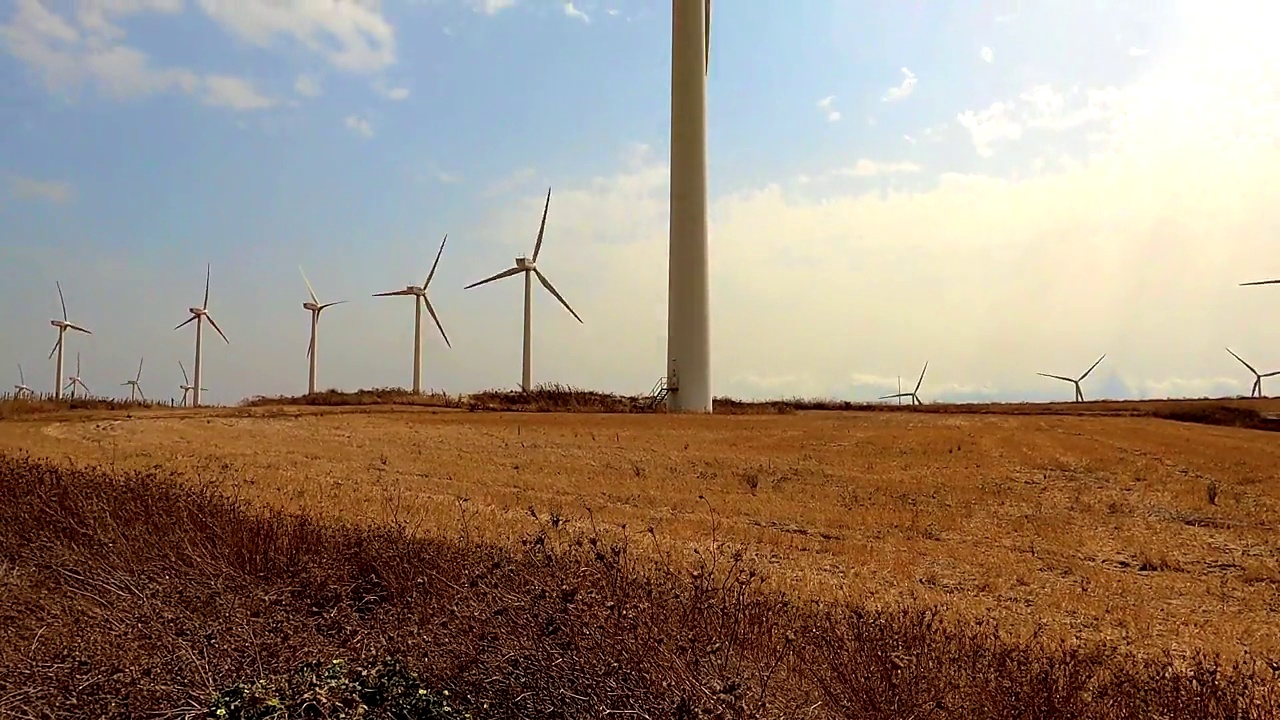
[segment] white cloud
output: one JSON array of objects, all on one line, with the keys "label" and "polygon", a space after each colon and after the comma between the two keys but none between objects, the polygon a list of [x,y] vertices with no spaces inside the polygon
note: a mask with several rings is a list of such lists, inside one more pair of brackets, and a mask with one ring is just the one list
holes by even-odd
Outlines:
[{"label": "white cloud", "polygon": [[909,162],[878,162],[864,158],[858,160],[853,166],[837,170],[832,174],[851,177],[875,177],[873,176],[921,172],[922,168],[917,164]]},{"label": "white cloud", "polygon": [[410,90],[405,87],[389,87],[384,80],[380,79],[374,82],[373,87],[376,93],[385,99],[393,101],[402,101],[408,98],[410,94]]},{"label": "white cloud", "polygon": [[980,55],[983,61],[990,64],[994,62],[994,51],[988,46],[984,45],[980,51]]},{"label": "white cloud", "polygon": [[1150,52],[1149,49],[1144,49],[1135,47],[1131,47],[1127,50],[1130,57],[1139,57],[1147,55]]},{"label": "white cloud", "polygon": [[322,89],[319,79],[313,76],[304,74],[300,74],[295,81],[294,89],[297,94],[304,97],[317,97],[322,94]]},{"label": "white cloud", "polygon": [[835,99],[835,95],[829,95],[817,101],[816,106],[824,112],[828,122],[838,122],[842,117],[840,112],[834,109],[833,104]]},{"label": "white cloud", "polygon": [[461,181],[461,179],[458,175],[442,171],[437,172],[437,178],[441,183],[448,184],[455,184]]},{"label": "white cloud", "polygon": [[76,10],[76,20],[87,32],[107,40],[119,40],[125,36],[125,32],[111,21],[112,15],[116,17],[147,12],[157,12],[176,15],[184,10],[184,0],[79,0]]},{"label": "white cloud", "polygon": [[349,115],[344,120],[345,126],[352,131],[366,138],[370,138],[375,134],[371,124],[368,119],[355,115]]},{"label": "white cloud", "polygon": [[470,4],[476,12],[492,16],[505,9],[515,6],[517,0],[469,0]]},{"label": "white cloud", "polygon": [[7,176],[12,194],[21,199],[36,199],[43,200],[57,204],[64,204],[70,201],[74,195],[74,191],[70,183],[62,181],[52,181],[40,180],[12,174]]},{"label": "white cloud", "polygon": [[589,24],[590,20],[587,14],[575,6],[572,0],[564,0],[563,7],[564,13],[571,18],[579,19]]},{"label": "white cloud", "polygon": [[204,79],[205,91],[203,101],[208,105],[231,108],[238,110],[252,110],[268,108],[276,104],[274,100],[259,93],[251,82],[245,79],[227,76],[209,76]]},{"label": "white cloud", "polygon": [[882,99],[884,102],[891,102],[904,99],[913,93],[917,84],[917,77],[907,68],[904,67],[900,69],[904,76],[902,82],[897,86],[889,89]]},{"label": "white cloud", "polygon": [[978,111],[968,110],[958,115],[957,120],[970,134],[972,142],[978,154],[983,157],[993,156],[993,144],[1004,140],[1015,140],[1022,137],[1023,127],[1013,119],[1010,106],[1002,102],[996,102],[984,110]]},{"label": "white cloud", "polygon": [[379,3],[365,0],[272,0],[268,2],[245,2],[237,0],[198,0],[200,6],[210,18],[241,39],[261,47],[269,46],[277,36],[291,38],[305,48],[322,55],[335,67],[352,72],[375,72],[395,62],[395,30],[382,14]]}]

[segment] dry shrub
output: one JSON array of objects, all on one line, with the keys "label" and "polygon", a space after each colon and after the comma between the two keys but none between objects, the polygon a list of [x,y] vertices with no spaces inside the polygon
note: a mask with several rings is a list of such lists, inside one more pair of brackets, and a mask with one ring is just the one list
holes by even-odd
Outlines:
[{"label": "dry shrub", "polygon": [[15,419],[63,412],[83,410],[100,411],[132,410],[150,408],[173,407],[172,401],[133,401],[94,397],[78,397],[74,399],[66,398],[55,400],[52,395],[41,395],[18,398],[10,394],[0,396],[0,419]]},{"label": "dry shrub", "polygon": [[397,387],[387,387],[345,391],[332,389],[296,396],[254,396],[241,401],[239,405],[243,407],[288,406],[316,406],[333,407],[383,405],[411,405],[456,408],[464,406],[461,398],[442,392],[431,391],[417,394],[408,389]]},{"label": "dry shrub", "polygon": [[1225,667],[1208,657],[1180,666],[1103,647],[1055,646],[1004,637],[995,627],[950,625],[924,609],[876,610],[803,602],[764,591],[751,564],[714,543],[690,565],[667,554],[632,551],[632,544],[657,538],[615,531],[573,530],[554,514],[516,545],[499,546],[446,537],[416,537],[400,526],[357,529],[252,507],[207,488],[192,488],[155,473],[125,475],[0,455],[0,716],[140,717],[151,714],[200,713],[235,688],[270,685],[269,680],[335,660],[366,669],[398,657],[413,679],[476,718],[652,718],[1265,718],[1280,710],[1275,681],[1251,664]]}]

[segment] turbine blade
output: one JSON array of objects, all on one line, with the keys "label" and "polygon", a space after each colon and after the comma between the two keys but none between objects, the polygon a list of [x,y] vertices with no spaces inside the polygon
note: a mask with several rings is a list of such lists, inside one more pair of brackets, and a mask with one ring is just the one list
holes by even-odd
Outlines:
[{"label": "turbine blade", "polygon": [[20,375],[20,384],[25,386],[25,377],[22,368],[20,364],[18,364],[18,367]]},{"label": "turbine blade", "polygon": [[141,372],[142,374],[143,364],[144,358],[140,358],[139,366],[135,380],[135,382],[140,382]]},{"label": "turbine blade", "polygon": [[311,332],[306,353],[306,357],[309,359],[314,351],[315,343],[315,333]]},{"label": "turbine blade", "polygon": [[1080,382],[1084,379],[1100,364],[1105,357],[1105,353],[1082,375],[1078,379]]},{"label": "turbine blade", "polygon": [[927,371],[928,361],[926,361],[923,368],[914,392],[918,392],[922,384],[924,376]]},{"label": "turbine blade", "polygon": [[312,287],[303,270],[301,266],[299,266],[300,273],[301,273],[308,290],[311,299],[314,304],[318,305],[320,304]]},{"label": "turbine blade", "polygon": [[1037,372],[1037,375],[1043,376],[1049,378],[1057,379],[1063,381],[1073,383],[1077,382],[1076,379],[1068,377],[1058,375],[1042,373]]},{"label": "turbine blade", "polygon": [[878,399],[891,399],[903,397],[907,397],[911,396],[911,393],[905,392],[882,396]]},{"label": "turbine blade", "polygon": [[469,289],[517,274],[523,271],[522,268],[516,267],[512,267],[480,281],[468,285],[463,289]]},{"label": "turbine blade", "polygon": [[1228,347],[1226,350],[1234,357],[1253,373],[1257,373],[1256,369],[1244,360],[1238,355]]},{"label": "turbine blade", "polygon": [[185,321],[176,326],[174,329],[175,330],[179,329],[187,324],[191,323],[192,321],[196,320],[197,316],[193,314]]},{"label": "turbine blade", "polygon": [[65,301],[63,293],[61,290],[59,281],[55,281],[59,296],[63,315],[63,320],[66,321],[68,320],[68,316],[65,304]]},{"label": "turbine blade", "polygon": [[142,400],[146,401],[146,397],[140,385],[140,384],[136,386],[138,392],[139,398],[140,396]]},{"label": "turbine blade", "polygon": [[184,379],[184,384],[189,385],[190,383],[189,379],[184,367],[179,360],[180,369],[182,372]]},{"label": "turbine blade", "polygon": [[1254,286],[1261,285],[1280,284],[1280,279],[1274,279],[1272,280],[1256,281],[1240,283],[1239,286]]},{"label": "turbine blade", "polygon": [[59,337],[49,355],[48,358],[52,359],[58,348],[62,343],[63,337],[62,333],[59,333]]},{"label": "turbine blade", "polygon": [[451,348],[451,345],[436,313],[431,303],[427,297],[423,294],[422,300],[444,339],[447,346]]},{"label": "turbine blade", "polygon": [[348,303],[350,301],[345,300],[341,301],[336,301],[317,306],[319,307],[318,312],[330,307],[340,304]]},{"label": "turbine blade", "polygon": [[201,308],[207,309],[207,307],[209,296],[210,274],[211,270],[211,265],[207,264],[206,279],[206,284],[204,297],[204,301]]},{"label": "turbine blade", "polygon": [[402,296],[400,295],[411,295],[416,294],[405,290],[399,290],[397,291],[391,291],[373,294],[372,297]]},{"label": "turbine blade", "polygon": [[205,317],[210,323],[213,327],[224,340],[229,345],[229,340],[217,324],[211,315],[206,314]]},{"label": "turbine blade", "polygon": [[431,269],[422,287],[425,290],[429,285],[435,273],[447,240],[447,232],[443,239]]},{"label": "turbine blade", "polygon": [[551,189],[549,186],[539,231],[537,237],[534,250],[531,261],[536,263],[543,242],[546,222],[551,196]]},{"label": "turbine blade", "polygon": [[705,0],[704,23],[704,75],[709,73],[709,53],[711,28],[712,0]]},{"label": "turbine blade", "polygon": [[575,311],[571,308],[567,302],[553,286],[547,278],[535,267],[534,272],[537,277],[543,286],[556,297],[556,298],[579,322],[584,324],[582,320]]},{"label": "turbine blade", "polygon": [[76,359],[76,374],[78,378],[81,372],[81,360],[80,353],[77,352]]},{"label": "turbine blade", "polygon": [[1262,378],[1267,378],[1276,376],[1280,375],[1280,371],[1275,371],[1258,375]]},{"label": "turbine blade", "polygon": [[68,323],[67,328],[78,331],[87,334],[92,334],[92,332],[86,328],[75,324]]}]

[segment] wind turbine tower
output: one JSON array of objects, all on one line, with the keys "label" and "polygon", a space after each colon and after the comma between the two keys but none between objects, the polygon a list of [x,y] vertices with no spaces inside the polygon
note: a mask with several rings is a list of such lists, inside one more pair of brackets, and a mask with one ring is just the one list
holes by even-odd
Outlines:
[{"label": "wind turbine tower", "polygon": [[56,354],[54,393],[55,400],[62,399],[65,341],[64,336],[68,329],[88,334],[92,334],[90,330],[69,321],[63,294],[60,287],[60,282],[55,282],[58,292],[63,316],[61,320],[50,320],[50,324],[58,329],[58,339],[49,356],[51,358]]},{"label": "wind turbine tower", "polygon": [[674,411],[711,413],[710,321],[706,125],[706,96],[711,18],[711,0],[672,0],[670,196],[667,383],[669,408]]},{"label": "wind turbine tower", "polygon": [[307,353],[309,360],[308,387],[308,394],[316,394],[317,356],[317,343],[318,321],[321,313],[324,309],[338,304],[342,304],[349,301],[337,301],[324,304],[320,303],[303,270],[299,267],[310,296],[310,301],[302,303],[302,307],[311,312],[311,323],[310,340]]},{"label": "wind turbine tower", "polygon": [[[928,361],[926,361],[914,389],[908,392],[900,392],[880,397],[881,400],[890,399],[898,399],[901,405],[901,398],[910,398],[912,406],[924,404],[918,397],[918,392],[922,384],[928,365]],[[899,388],[900,386],[900,377],[899,379]]]},{"label": "wind turbine tower", "polygon": [[1074,385],[1075,395],[1074,402],[1084,402],[1085,399],[1081,389],[1081,383],[1102,361],[1105,357],[1105,353],[1080,376],[1076,378],[1044,373],[1037,373],[1038,375],[1071,383]]},{"label": "wind turbine tower", "polygon": [[536,263],[542,246],[552,189],[549,187],[546,199],[540,227],[531,259],[522,255],[516,258],[514,266],[483,280],[468,285],[463,289],[469,289],[518,274],[524,274],[524,309],[523,358],[521,388],[527,393],[532,389],[531,378],[531,346],[532,324],[531,312],[532,296],[532,277],[536,276],[542,285],[581,323],[584,322],[537,267]]},{"label": "wind turbine tower", "polygon": [[228,345],[229,341],[207,310],[209,294],[210,268],[207,264],[204,300],[202,306],[189,308],[191,316],[173,329],[179,329],[192,321],[196,322],[194,368],[193,372],[194,380],[192,387],[192,406],[197,408],[200,404],[202,359],[202,329],[203,323],[206,319]]},{"label": "wind turbine tower", "polygon": [[130,400],[131,402],[140,397],[145,402],[146,398],[140,385],[140,379],[142,371],[144,358],[140,358],[140,362],[135,379],[125,381],[121,386],[130,386]]},{"label": "wind turbine tower", "polygon": [[425,305],[445,341],[447,346],[451,348],[449,340],[427,295],[427,289],[435,273],[447,239],[447,233],[443,239],[434,262],[428,275],[422,286],[408,285],[405,289],[374,294],[373,297],[406,296],[414,296],[415,310],[415,319],[413,365],[413,385],[412,392],[418,395],[421,391],[422,308]]},{"label": "wind turbine tower", "polygon": [[1242,364],[1255,376],[1255,381],[1251,387],[1250,398],[1254,397],[1261,398],[1265,397],[1262,391],[1262,379],[1280,375],[1280,371],[1275,371],[1267,373],[1260,373],[1251,365],[1229,348],[1225,349]]}]

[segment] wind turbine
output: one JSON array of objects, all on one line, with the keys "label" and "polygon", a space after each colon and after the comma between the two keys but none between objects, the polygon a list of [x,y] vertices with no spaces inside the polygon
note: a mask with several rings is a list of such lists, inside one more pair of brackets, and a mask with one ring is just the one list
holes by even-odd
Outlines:
[{"label": "wind turbine", "polygon": [[203,321],[207,319],[213,327],[228,345],[229,341],[207,310],[209,294],[210,268],[207,264],[204,300],[202,306],[189,308],[191,315],[187,320],[177,325],[174,329],[179,329],[192,321],[196,321],[194,372],[194,382],[192,386],[192,406],[197,408],[200,404],[202,357],[202,329]]},{"label": "wind turbine", "polygon": [[80,377],[81,368],[80,359],[80,354],[77,352],[76,374],[68,378],[67,388],[71,389],[71,399],[74,400],[77,386],[83,390],[87,397],[91,392],[83,382]]},{"label": "wind turbine", "polygon": [[21,365],[18,363],[18,367],[20,375],[20,383],[14,386],[15,392],[15,398],[21,399],[24,395],[33,396],[34,394],[33,390],[25,384],[25,377]]},{"label": "wind turbine", "polygon": [[444,247],[447,240],[447,233],[443,239],[434,262],[428,275],[422,286],[409,285],[402,290],[379,293],[372,295],[376,297],[399,296],[413,296],[415,305],[414,351],[413,368],[413,394],[421,393],[421,366],[422,306],[425,305],[445,341],[447,346],[451,348],[449,340],[427,295],[427,289],[435,273]]},{"label": "wind turbine", "polygon": [[711,22],[711,0],[672,0],[670,176],[667,395],[670,410],[708,413],[712,411],[710,348],[710,308],[707,217],[706,93]]},{"label": "wind turbine", "polygon": [[314,394],[316,390],[317,358],[317,341],[318,321],[322,310],[338,304],[342,304],[349,301],[337,301],[324,304],[320,303],[301,266],[298,267],[306,284],[310,297],[310,301],[302,303],[302,307],[311,312],[311,327],[310,340],[307,353],[309,359],[308,394]]},{"label": "wind turbine", "polygon": [[911,398],[911,405],[923,405],[918,396],[918,392],[922,384],[928,365],[928,361],[926,361],[918,380],[917,384],[913,390],[909,392],[901,392],[880,397],[881,400],[898,398],[901,405],[901,398]]},{"label": "wind turbine", "polygon": [[1255,376],[1255,380],[1251,388],[1250,397],[1256,397],[1260,398],[1264,397],[1262,390],[1262,379],[1265,378],[1280,375],[1280,371],[1276,371],[1267,373],[1260,373],[1252,366],[1235,353],[1229,347],[1225,349],[1250,371]]},{"label": "wind turbine", "polygon": [[1105,353],[1078,378],[1072,378],[1058,375],[1043,373],[1037,373],[1038,375],[1063,381],[1073,383],[1075,390],[1075,402],[1084,402],[1084,397],[1082,392],[1080,383],[1100,364],[1105,357]]},{"label": "wind turbine", "polygon": [[[184,408],[187,404],[188,396],[195,388],[190,383],[185,368],[179,360],[180,369],[182,372],[184,379],[184,383],[179,386],[183,393],[181,404]],[[203,390],[207,392],[208,388],[201,388]]]},{"label": "wind turbine", "polygon": [[536,266],[537,261],[542,245],[551,195],[549,187],[540,227],[531,259],[522,255],[516,258],[514,266],[490,277],[467,286],[463,289],[469,289],[518,274],[524,274],[524,314],[523,359],[521,388],[526,392],[531,391],[531,346],[532,324],[531,312],[532,296],[532,277],[536,276],[542,285],[582,324],[582,320],[550,282]]},{"label": "wind turbine", "polygon": [[60,287],[60,282],[55,282],[58,291],[63,315],[61,320],[50,320],[50,324],[58,329],[58,339],[49,356],[51,359],[56,352],[57,357],[55,371],[54,397],[56,401],[62,399],[62,387],[64,363],[64,353],[65,345],[64,338],[65,332],[69,329],[88,334],[92,332],[82,326],[69,322],[64,297]]},{"label": "wind turbine", "polygon": [[136,376],[134,379],[121,383],[121,386],[130,386],[130,402],[134,401],[139,396],[145,403],[146,399],[140,384],[140,379],[142,371],[144,358],[140,358],[140,361]]}]

